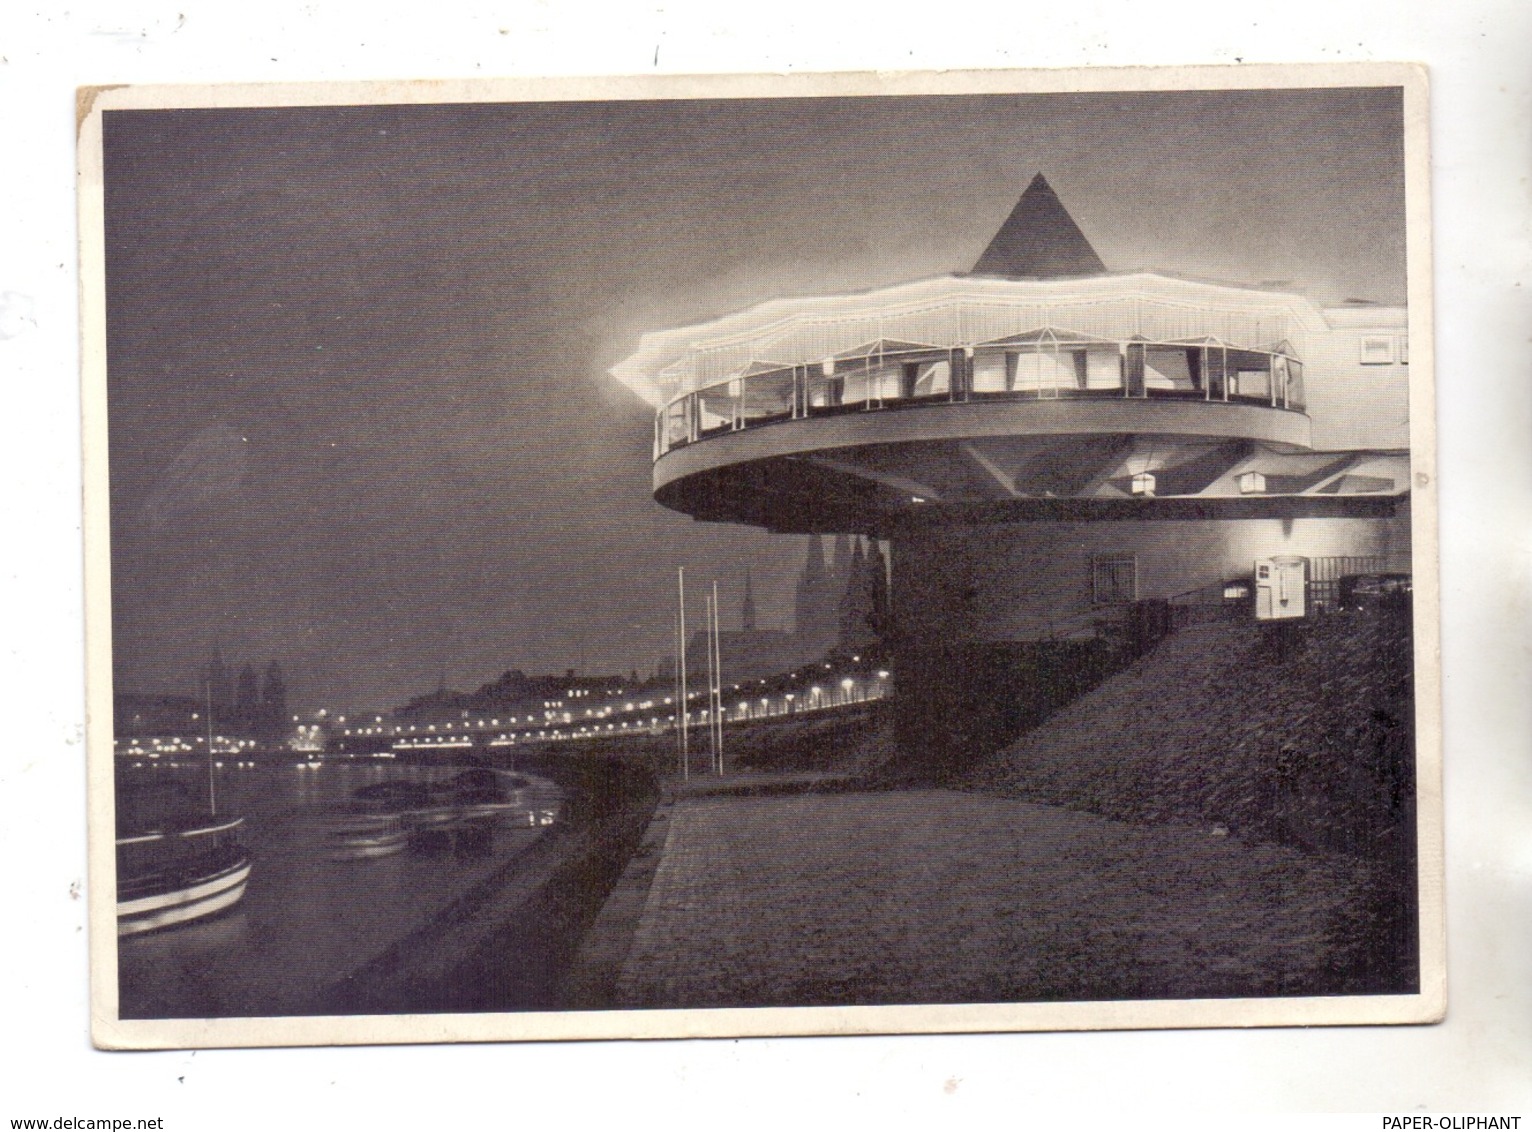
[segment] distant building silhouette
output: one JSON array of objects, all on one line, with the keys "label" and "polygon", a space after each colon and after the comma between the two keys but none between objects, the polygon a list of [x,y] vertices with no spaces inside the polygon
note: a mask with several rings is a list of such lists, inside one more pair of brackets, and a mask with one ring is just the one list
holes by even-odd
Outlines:
[{"label": "distant building silhouette", "polygon": [[[819,660],[839,647],[847,582],[854,577],[853,563],[861,560],[861,550],[846,536],[834,544],[834,566],[826,560],[824,541],[815,535],[809,539],[804,564],[795,582],[794,622],[791,629],[762,629],[758,623],[752,576],[747,569],[738,629],[720,628],[718,636],[721,667],[725,684],[761,680]],[[705,631],[699,628],[687,643],[688,669],[694,676],[707,670],[707,642]],[[672,660],[666,675],[674,675]]]},{"label": "distant building silhouette", "polygon": [[[728,684],[759,680],[790,669],[804,660],[795,632],[781,629],[762,629],[758,623],[752,576],[747,568],[740,610],[740,629],[719,628],[718,645],[723,680]],[[700,627],[687,643],[687,666],[694,679],[706,671],[708,648],[705,631]],[[821,586],[824,566],[823,553],[820,547],[818,561],[821,581],[813,584]],[[801,575],[798,586],[800,601],[804,589]]]},{"label": "distant building silhouette", "polygon": [[163,735],[193,738],[206,731],[205,693],[195,696],[149,694],[122,692],[113,695],[114,731],[117,737]]},{"label": "distant building silhouette", "polygon": [[235,699],[232,723],[244,732],[254,730],[258,725],[261,714],[261,706],[258,679],[253,665],[246,663],[241,667],[235,690]]},{"label": "distant building silhouette", "polygon": [[887,563],[880,544],[874,540],[868,543],[864,554],[864,541],[859,537],[851,540],[851,551],[839,604],[837,649],[853,655],[878,649],[884,633],[888,611]]},{"label": "distant building silhouette", "polygon": [[835,577],[839,580],[842,588],[851,574],[854,545],[858,540],[847,534],[839,534],[835,541],[834,556],[831,569]]},{"label": "distant building silhouette", "polygon": [[561,674],[530,676],[519,669],[511,669],[469,693],[446,688],[444,677],[433,691],[415,697],[392,712],[398,719],[419,723],[501,714],[527,714],[553,710],[550,705],[556,703],[573,714],[575,705],[586,704],[603,697],[621,695],[646,685],[630,684],[629,677],[621,674],[577,674],[573,668]]},{"label": "distant building silhouette", "polygon": [[204,673],[198,698],[210,706],[212,717],[215,722],[223,724],[232,724],[234,720],[234,687],[231,675],[223,660],[220,648],[215,645],[208,665]]},{"label": "distant building silhouette", "polygon": [[258,731],[266,738],[274,737],[285,731],[288,719],[285,681],[280,666],[273,658],[267,666],[261,693]]},{"label": "distant building silhouette", "polygon": [[[214,726],[223,734],[270,739],[279,738],[287,732],[288,716],[286,683],[279,663],[273,658],[264,669],[264,678],[258,677],[254,664],[247,662],[239,666],[236,679],[233,667],[225,662],[220,647],[215,645],[207,665],[199,675],[194,699],[202,708],[204,725],[209,713]],[[181,697],[147,697],[170,702]]]},{"label": "distant building silhouette", "polygon": [[756,608],[754,603],[751,573],[748,566],[745,573],[745,588],[741,611],[741,627],[744,632],[755,632],[757,628]]},{"label": "distant building silhouette", "polygon": [[823,539],[817,533],[810,536],[805,564],[797,582],[795,609],[794,633],[800,645],[809,653],[834,647],[838,633],[838,610],[840,591],[837,578],[825,561]]},{"label": "distant building silhouette", "polygon": [[872,596],[866,558],[863,553],[861,538],[854,543],[844,589],[840,601],[839,636],[838,643],[841,649],[854,652],[871,644],[873,639],[871,630]]},{"label": "distant building silhouette", "polygon": [[805,646],[811,644],[829,646],[835,644],[835,604],[840,594],[836,593],[835,578],[824,560],[824,540],[817,535],[809,535],[809,552],[798,577],[797,599],[794,603],[794,617],[791,630]]}]

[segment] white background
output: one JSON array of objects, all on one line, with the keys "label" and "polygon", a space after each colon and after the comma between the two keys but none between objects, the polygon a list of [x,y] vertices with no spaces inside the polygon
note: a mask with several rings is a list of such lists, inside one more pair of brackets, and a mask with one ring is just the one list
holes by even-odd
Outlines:
[{"label": "white background", "polygon": [[[1052,5],[943,2],[900,10],[886,2],[854,10],[809,0],[732,7],[682,0],[652,5],[476,4],[229,3],[85,2],[51,13],[7,5],[0,17],[0,238],[1,542],[0,941],[0,1122],[22,1116],[164,1116],[166,1129],[492,1127],[623,1122],[681,1128],[869,1118],[901,1126],[938,1121],[1014,1125],[1111,1110],[1181,1127],[1213,1126],[1193,1114],[1298,1111],[1532,1111],[1532,726],[1528,585],[1532,324],[1526,292],[1532,219],[1532,7],[1523,0],[1285,0],[1252,4],[1088,0]],[[72,89],[83,84],[580,74],[1326,61],[1422,60],[1432,71],[1448,851],[1449,1019],[1443,1026],[1383,1029],[431,1047],[109,1054],[92,1051],[87,1037],[81,575]]]}]

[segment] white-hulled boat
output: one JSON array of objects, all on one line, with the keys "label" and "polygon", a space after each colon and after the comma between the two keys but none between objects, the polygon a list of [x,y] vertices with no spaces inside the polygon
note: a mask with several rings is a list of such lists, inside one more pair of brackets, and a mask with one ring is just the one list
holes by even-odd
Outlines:
[{"label": "white-hulled boat", "polygon": [[234,905],[243,897],[251,869],[251,857],[241,842],[242,817],[220,821],[210,820],[204,824],[189,824],[117,838],[118,936],[135,934],[210,916]]},{"label": "white-hulled boat", "polygon": [[211,916],[236,904],[244,895],[251,870],[251,856],[242,842],[243,817],[218,817],[211,680],[206,686],[206,719],[207,809],[204,817],[199,810],[175,804],[184,789],[172,783],[157,789],[136,789],[118,781],[116,863],[119,937],[147,932]]},{"label": "white-hulled boat", "polygon": [[389,856],[405,851],[410,833],[399,814],[352,812],[332,816],[325,823],[330,860],[364,860]]}]

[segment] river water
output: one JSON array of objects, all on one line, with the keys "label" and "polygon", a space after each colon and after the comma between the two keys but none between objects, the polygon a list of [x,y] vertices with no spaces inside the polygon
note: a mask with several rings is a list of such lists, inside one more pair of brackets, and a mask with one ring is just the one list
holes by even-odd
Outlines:
[{"label": "river water", "polygon": [[[335,860],[334,824],[361,788],[387,782],[444,783],[461,772],[456,768],[330,762],[315,766],[227,766],[215,772],[219,815],[245,815],[245,842],[255,861],[244,899],[228,911],[208,920],[118,939],[119,1014],[124,1018],[253,1016],[314,1012],[319,995],[411,932],[430,923],[449,903],[504,866],[546,832],[563,799],[550,781],[522,773],[504,798],[512,807],[494,821],[493,832],[466,852],[416,847],[386,857]],[[129,781],[158,782],[174,777],[202,795],[207,791],[206,771],[186,765],[122,771]]]}]

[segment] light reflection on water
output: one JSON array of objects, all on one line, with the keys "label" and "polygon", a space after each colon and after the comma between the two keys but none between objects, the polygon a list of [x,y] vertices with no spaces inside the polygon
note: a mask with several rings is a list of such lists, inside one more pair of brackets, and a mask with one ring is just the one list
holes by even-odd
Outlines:
[{"label": "light reflection on water", "polygon": [[[245,898],[229,912],[206,921],[119,940],[119,995],[123,1017],[253,1015],[312,1011],[313,998],[411,932],[429,923],[442,908],[533,843],[545,830],[539,818],[557,809],[562,798],[556,786],[547,780],[520,773],[526,785],[506,791],[507,812],[495,815],[493,832],[475,841],[469,851],[418,846],[380,858],[336,860],[332,851],[334,818],[353,806],[356,789],[391,781],[445,784],[462,772],[459,768],[327,763],[317,766],[226,767],[215,772],[219,814],[243,814],[254,865]],[[131,781],[181,780],[196,797],[206,793],[206,770],[183,765],[125,772]]]}]

